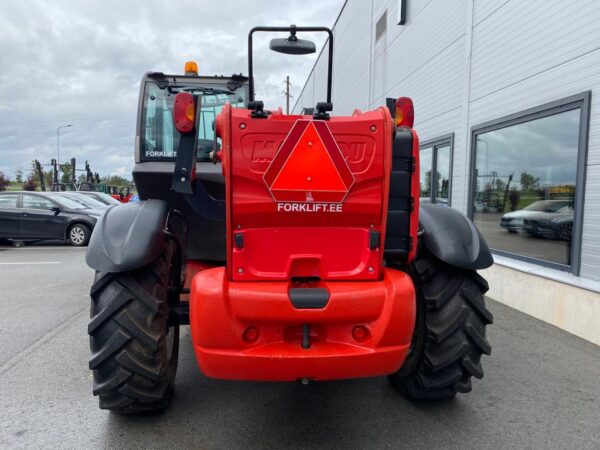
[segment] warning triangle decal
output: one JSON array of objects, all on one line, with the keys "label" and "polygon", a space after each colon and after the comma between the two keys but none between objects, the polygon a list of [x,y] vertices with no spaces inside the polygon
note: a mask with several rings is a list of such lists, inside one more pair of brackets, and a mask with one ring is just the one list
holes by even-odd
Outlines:
[{"label": "warning triangle decal", "polygon": [[296,144],[284,165],[271,186],[271,190],[332,191],[346,191],[346,187],[337,169],[327,151],[313,124],[310,123]]},{"label": "warning triangle decal", "polygon": [[301,202],[341,202],[345,197],[354,181],[354,178],[326,123],[319,121],[298,120],[294,125],[264,175],[264,180],[276,201]]}]

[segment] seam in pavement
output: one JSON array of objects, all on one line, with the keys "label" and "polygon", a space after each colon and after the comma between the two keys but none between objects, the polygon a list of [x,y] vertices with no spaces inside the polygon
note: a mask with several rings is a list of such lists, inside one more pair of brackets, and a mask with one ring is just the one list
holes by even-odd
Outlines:
[{"label": "seam in pavement", "polygon": [[0,376],[15,366],[31,353],[48,343],[64,329],[73,322],[84,312],[90,307],[86,305],[86,306],[79,310],[59,324],[52,330],[44,335],[24,349],[0,365]]}]

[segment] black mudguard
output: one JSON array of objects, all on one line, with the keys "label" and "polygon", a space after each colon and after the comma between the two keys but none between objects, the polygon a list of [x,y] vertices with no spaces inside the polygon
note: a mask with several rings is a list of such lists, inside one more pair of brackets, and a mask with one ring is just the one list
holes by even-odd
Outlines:
[{"label": "black mudguard", "polygon": [[164,231],[169,213],[169,207],[167,203],[161,200],[147,200],[131,203],[127,203],[107,209],[94,228],[87,250],[86,261],[91,268],[101,272],[123,272],[133,270],[148,265],[156,259],[164,249],[166,236]]},{"label": "black mudguard", "polygon": [[493,257],[485,240],[471,220],[457,210],[443,206],[421,203],[419,214],[419,227],[423,232],[421,237],[422,243],[434,256],[452,266],[470,270],[478,270],[490,267],[493,263]]}]

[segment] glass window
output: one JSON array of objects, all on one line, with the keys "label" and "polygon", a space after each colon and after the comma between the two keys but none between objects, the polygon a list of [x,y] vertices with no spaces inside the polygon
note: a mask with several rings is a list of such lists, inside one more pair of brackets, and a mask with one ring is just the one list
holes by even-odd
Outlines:
[{"label": "glass window", "polygon": [[52,207],[56,207],[57,204],[41,196],[32,195],[24,194],[22,200],[23,204],[23,208],[32,209],[50,210]]},{"label": "glass window", "polygon": [[87,207],[68,198],[64,196],[58,196],[58,195],[55,197],[57,202],[58,203],[62,206],[70,209],[77,210],[87,209]]},{"label": "glass window", "polygon": [[451,136],[434,141],[430,141],[422,145],[420,149],[420,196],[422,202],[428,202],[449,205],[450,197],[451,173],[452,151],[452,136]]},{"label": "glass window", "polygon": [[162,158],[175,156],[174,144],[178,144],[179,134],[174,132],[173,123],[173,119],[171,113],[174,97],[165,89],[161,89],[154,83],[147,83],[145,102],[146,112],[143,126],[144,130],[144,152],[146,157],[151,158]]},{"label": "glass window", "polygon": [[444,145],[446,146],[437,147],[436,165],[435,194],[435,199],[436,203],[449,204],[450,171],[451,149],[449,145]]},{"label": "glass window", "polygon": [[224,106],[229,101],[233,107],[245,106],[243,88],[239,89],[235,92],[228,91],[225,86],[221,89],[213,87],[204,87],[200,85],[183,86],[179,85],[170,85],[162,88],[153,82],[147,82],[144,97],[144,113],[141,132],[142,142],[142,153],[145,160],[171,160],[176,157],[179,140],[179,134],[175,128],[172,113],[175,96],[178,92],[187,91],[199,97],[200,105],[197,139],[197,154],[198,160],[208,161],[208,153],[212,150],[214,138],[213,122]]},{"label": "glass window", "polygon": [[546,115],[506,126],[474,134],[475,161],[473,187],[474,194],[472,206],[473,219],[493,249],[562,265],[571,265],[572,245],[574,223],[581,108],[573,109]]},{"label": "glass window", "polygon": [[16,194],[7,194],[3,195],[0,195],[0,208],[16,208],[17,206],[17,201],[18,195]]},{"label": "glass window", "polygon": [[425,201],[429,201],[431,197],[431,181],[433,158],[433,148],[425,148],[420,150],[420,197]]}]

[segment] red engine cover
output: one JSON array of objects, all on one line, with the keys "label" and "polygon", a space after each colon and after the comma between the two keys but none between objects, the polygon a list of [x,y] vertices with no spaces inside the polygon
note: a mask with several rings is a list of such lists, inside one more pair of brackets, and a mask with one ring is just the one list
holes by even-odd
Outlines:
[{"label": "red engine cover", "polygon": [[279,280],[295,278],[317,277],[323,280],[373,280],[381,278],[391,159],[393,123],[386,108],[349,117],[332,117],[329,121],[313,120],[311,116],[270,115],[266,118],[253,118],[250,111],[226,106],[217,120],[217,132],[222,140],[223,169],[226,180],[228,255],[228,278],[235,281]]}]

